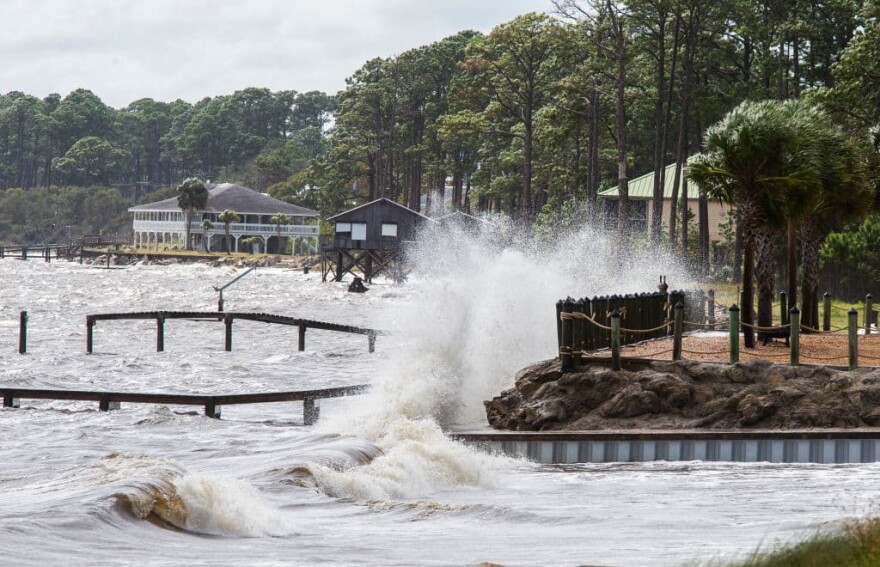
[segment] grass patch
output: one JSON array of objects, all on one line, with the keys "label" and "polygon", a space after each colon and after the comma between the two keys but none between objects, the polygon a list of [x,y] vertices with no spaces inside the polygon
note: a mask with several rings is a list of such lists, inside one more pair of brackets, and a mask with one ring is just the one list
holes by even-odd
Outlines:
[{"label": "grass patch", "polygon": [[756,552],[752,557],[740,562],[727,564],[728,567],[880,567],[880,517],[855,522],[850,522],[835,530],[820,532],[805,541],[783,547],[769,553]]}]

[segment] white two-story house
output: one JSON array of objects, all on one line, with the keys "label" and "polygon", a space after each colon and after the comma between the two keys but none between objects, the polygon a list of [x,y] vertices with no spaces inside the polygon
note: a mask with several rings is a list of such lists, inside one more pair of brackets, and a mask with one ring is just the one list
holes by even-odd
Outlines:
[{"label": "white two-story house", "polygon": [[[194,241],[194,248],[209,251],[227,251],[245,251],[244,239],[248,239],[247,251],[259,251],[273,253],[292,252],[311,253],[317,251],[319,230],[317,211],[285,202],[236,184],[225,183],[208,186],[209,196],[206,207],[193,214],[190,230]],[[185,214],[178,205],[177,198],[173,197],[160,201],[131,207],[128,211],[134,214],[133,223],[134,247],[148,249],[185,248]],[[239,221],[229,225],[229,242],[225,243],[226,227],[218,218],[226,210],[231,210],[239,216]],[[279,214],[288,215],[291,224],[280,225],[281,240],[279,243],[279,228],[269,220]],[[205,228],[205,220],[211,221],[213,228]]]}]

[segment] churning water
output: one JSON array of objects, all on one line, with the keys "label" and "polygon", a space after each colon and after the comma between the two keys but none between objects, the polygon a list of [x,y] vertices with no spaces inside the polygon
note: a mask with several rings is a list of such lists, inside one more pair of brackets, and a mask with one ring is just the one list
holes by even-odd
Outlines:
[{"label": "churning water", "polygon": [[[374,385],[370,395],[322,401],[320,424],[303,428],[298,404],[226,406],[221,421],[203,417],[200,408],[129,404],[105,414],[94,403],[23,400],[22,408],[0,410],[0,564],[218,564],[475,565],[484,560],[510,565],[676,565],[697,559],[729,558],[810,533],[826,523],[872,512],[880,466],[659,463],[545,466],[488,455],[449,440],[444,431],[454,427],[484,427],[481,402],[511,384],[516,369],[555,354],[554,302],[562,296],[653,290],[662,265],[671,283],[682,282],[685,274],[646,254],[624,263],[607,255],[608,244],[590,234],[575,235],[553,246],[503,246],[489,239],[463,238],[446,233],[427,239],[413,253],[418,270],[406,285],[378,283],[365,295],[349,294],[344,283],[320,283],[320,275],[262,268],[227,290],[227,310],[270,312],[392,330],[394,337],[380,337],[375,354],[368,354],[365,337],[309,330],[306,352],[296,352],[296,329],[239,321],[234,324],[233,352],[223,351],[223,324],[177,320],[166,322],[166,353],[155,353],[155,324],[147,321],[101,321],[95,329],[95,355],[85,355],[85,316],[89,313],[156,310],[213,310],[217,298],[211,287],[234,278],[235,270],[201,265],[139,266],[110,271],[76,264],[0,259],[0,384],[18,387],[185,393],[247,393],[366,383]],[[29,355],[16,355],[18,312],[30,311]]]}]

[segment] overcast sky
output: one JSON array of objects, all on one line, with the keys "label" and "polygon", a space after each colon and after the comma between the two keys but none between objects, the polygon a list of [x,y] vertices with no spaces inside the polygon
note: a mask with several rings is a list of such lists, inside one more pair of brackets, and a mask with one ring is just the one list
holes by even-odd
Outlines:
[{"label": "overcast sky", "polygon": [[167,101],[181,98],[190,102],[251,86],[301,91],[318,90],[333,93],[344,88],[346,79],[367,60],[377,56],[388,57],[467,29],[488,32],[495,26],[528,11],[550,11],[551,0],[56,0],[1,0],[0,19],[4,24],[0,39],[0,94],[15,90],[42,97],[55,91],[63,96],[79,87],[92,90],[108,105],[120,108],[141,97]]}]

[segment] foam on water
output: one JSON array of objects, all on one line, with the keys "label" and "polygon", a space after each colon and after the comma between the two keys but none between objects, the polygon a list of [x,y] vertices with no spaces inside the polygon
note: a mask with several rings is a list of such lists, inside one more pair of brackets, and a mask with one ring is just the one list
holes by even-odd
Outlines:
[{"label": "foam on water", "polygon": [[411,299],[402,303],[394,318],[394,330],[404,338],[373,379],[373,390],[359,410],[324,424],[326,430],[353,433],[376,443],[384,453],[365,467],[339,470],[316,466],[312,472],[327,494],[358,499],[413,498],[446,486],[481,485],[491,482],[492,470],[501,465],[499,459],[450,441],[441,429],[468,423],[485,423],[483,402],[511,385],[517,370],[530,363],[556,355],[556,325],[553,316],[556,301],[567,296],[642,291],[655,287],[661,271],[679,283],[686,281],[686,273],[670,260],[653,255],[635,254],[623,264],[606,238],[586,229],[545,245],[511,237],[512,229],[494,218],[497,228],[477,233],[460,228],[424,232],[407,256],[415,265]]}]

